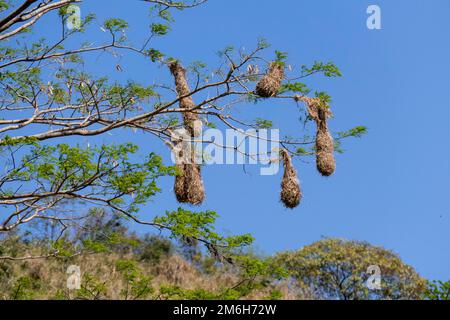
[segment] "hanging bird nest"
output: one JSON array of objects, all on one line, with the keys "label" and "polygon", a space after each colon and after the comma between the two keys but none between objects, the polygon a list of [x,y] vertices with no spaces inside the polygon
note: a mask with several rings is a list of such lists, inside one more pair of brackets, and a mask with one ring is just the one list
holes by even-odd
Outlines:
[{"label": "hanging bird nest", "polygon": [[169,67],[170,71],[174,77],[176,86],[176,90],[179,97],[185,97],[180,100],[179,107],[183,110],[188,110],[183,112],[183,123],[185,128],[189,133],[193,137],[197,137],[200,135],[199,128],[195,128],[195,122],[199,120],[198,114],[192,111],[196,106],[193,100],[192,96],[188,96],[191,92],[188,83],[186,79],[186,71],[178,61],[174,61],[169,63]]},{"label": "hanging bird nest", "polygon": [[334,141],[328,129],[327,119],[331,116],[331,112],[328,106],[318,99],[308,99],[307,102],[308,110],[310,117],[317,123],[316,146],[316,163],[318,171],[324,176],[330,176],[336,171],[336,164],[334,156]]},{"label": "hanging bird nest", "polygon": [[174,191],[178,202],[183,203],[189,203],[193,205],[200,205],[204,201],[205,197],[205,191],[201,175],[201,169],[199,165],[195,163],[195,154],[193,150],[193,155],[191,159],[190,163],[181,162],[176,165],[178,170],[178,174],[175,178]]},{"label": "hanging bird nest", "polygon": [[281,185],[282,190],[280,195],[282,203],[288,208],[293,209],[299,205],[302,197],[299,180],[298,179],[296,170],[292,164],[292,160],[290,155],[287,150],[284,149],[280,151],[280,155],[284,165],[284,173]]},{"label": "hanging bird nest", "polygon": [[180,173],[175,179],[174,189],[177,200],[181,203],[188,203],[194,205],[199,205],[204,202],[205,196],[205,191],[201,175],[200,166],[195,164],[185,164],[183,165],[178,165],[177,167]]},{"label": "hanging bird nest", "polygon": [[281,83],[284,78],[284,65],[279,62],[272,62],[266,75],[261,79],[257,85],[255,90],[255,94],[259,96],[264,98],[268,98],[276,96],[279,92],[281,88]]},{"label": "hanging bird nest", "polygon": [[327,127],[326,122],[322,122],[317,131],[316,142],[316,146],[317,158],[316,162],[318,171],[324,176],[330,176],[334,173],[336,169],[336,165],[334,157],[334,140],[329,132]]},{"label": "hanging bird nest", "polygon": [[[175,179],[174,189],[177,200],[181,203],[189,203],[195,205],[201,204],[205,198],[205,191],[201,175],[201,167],[195,162],[196,156],[195,149],[190,145],[191,151],[186,160],[182,151],[177,156],[177,166],[179,173]],[[197,126],[196,123],[199,119],[198,114],[192,111],[196,106],[193,100],[192,96],[188,96],[191,92],[186,77],[186,71],[178,61],[172,61],[168,66],[175,80],[176,90],[179,97],[181,97],[179,105],[182,110],[184,127],[192,138],[198,137],[201,133],[201,126]],[[180,143],[190,143],[185,141]]]}]

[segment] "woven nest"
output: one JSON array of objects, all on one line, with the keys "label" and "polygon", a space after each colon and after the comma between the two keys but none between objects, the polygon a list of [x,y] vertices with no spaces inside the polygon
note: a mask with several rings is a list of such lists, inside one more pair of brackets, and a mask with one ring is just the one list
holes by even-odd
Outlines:
[{"label": "woven nest", "polygon": [[284,173],[281,185],[281,195],[280,193],[281,200],[286,207],[292,209],[299,205],[302,197],[300,186],[296,171],[292,164],[292,160],[287,150],[282,149],[280,153],[284,166]]},{"label": "woven nest", "polygon": [[201,175],[201,170],[199,165],[195,164],[178,164],[177,167],[179,171],[179,175],[176,176],[175,181],[174,189],[177,200],[181,203],[188,203],[194,205],[200,205],[204,201],[205,197],[205,191]]},{"label": "woven nest", "polygon": [[[178,61],[173,62],[169,63],[169,68],[171,72],[174,77],[176,86],[176,90],[179,97],[183,97],[189,95],[191,91],[190,90],[188,83],[186,79],[186,71]],[[195,126],[195,122],[199,120],[198,114],[194,112],[190,111],[183,111],[183,123],[185,128],[189,133],[192,137],[198,137],[200,134],[199,130]],[[196,108],[196,106],[191,95],[180,100],[180,109],[187,110],[192,110]]]},{"label": "woven nest", "polygon": [[[175,179],[174,189],[177,200],[181,203],[189,203],[195,205],[201,204],[205,198],[205,191],[201,175],[201,168],[195,161],[195,152],[192,150],[190,159],[183,159],[183,155],[180,154],[177,162],[177,166],[179,173]],[[183,120],[184,128],[187,130],[191,137],[199,137],[201,128],[196,126],[196,122],[200,120],[197,113],[190,111],[196,108],[196,106],[191,96],[188,96],[191,92],[186,79],[186,71],[178,61],[174,61],[169,64],[170,71],[174,77],[178,96],[185,98],[180,99],[180,107],[183,111]]]},{"label": "woven nest", "polygon": [[327,120],[331,115],[331,113],[328,107],[322,103],[312,99],[308,104],[308,111],[311,117],[317,123],[316,146],[316,165],[319,172],[324,176],[330,176],[336,171],[336,164],[334,156],[334,141],[328,129]]},{"label": "woven nest", "polygon": [[284,78],[284,66],[277,62],[272,62],[266,75],[261,79],[257,85],[255,90],[255,94],[259,96],[264,98],[268,98],[276,96],[279,92],[281,87],[281,83]]}]

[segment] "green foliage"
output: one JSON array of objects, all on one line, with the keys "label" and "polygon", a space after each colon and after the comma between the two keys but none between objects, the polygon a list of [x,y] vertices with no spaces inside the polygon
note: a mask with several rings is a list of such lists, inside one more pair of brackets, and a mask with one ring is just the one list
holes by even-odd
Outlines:
[{"label": "green foliage", "polygon": [[207,127],[209,128],[216,129],[217,127],[216,123],[208,121],[206,124]]},{"label": "green foliage", "polygon": [[307,150],[301,147],[298,147],[296,150],[296,154],[302,156],[307,155],[311,155],[311,151],[307,151]]},{"label": "green foliage", "polygon": [[427,286],[427,288],[424,295],[424,298],[428,300],[450,300],[450,281],[445,282],[443,281],[428,281]]},{"label": "green foliage", "polygon": [[22,276],[15,281],[15,283],[12,288],[11,297],[12,300],[28,300],[33,299],[35,291],[36,290],[38,290],[39,286],[36,280],[29,276]]},{"label": "green foliage", "polygon": [[67,6],[64,6],[60,8],[59,7],[58,13],[61,17],[65,17],[68,13],[68,9],[70,5],[65,5]]},{"label": "green foliage", "polygon": [[[335,139],[334,142],[334,151],[337,153],[342,154],[346,151],[342,148],[342,145],[341,140],[337,139]],[[314,146],[314,150],[316,151],[316,149]]]},{"label": "green foliage", "polygon": [[267,39],[261,37],[259,38],[258,39],[257,44],[257,48],[261,49],[265,49],[270,47],[270,43],[267,40]]},{"label": "green foliage", "polygon": [[136,251],[139,255],[139,260],[148,262],[155,265],[161,262],[164,258],[173,254],[174,250],[174,245],[168,240],[160,237],[147,235],[143,238],[141,243],[139,247],[138,247]]},{"label": "green foliage", "polygon": [[218,216],[216,212],[210,211],[197,213],[182,209],[180,207],[177,211],[167,212],[165,216],[154,218],[155,223],[170,227],[176,237],[204,238],[218,239],[218,235],[214,232],[214,228],[213,224]]},{"label": "green foliage", "polygon": [[[80,27],[72,30],[68,33],[84,32],[89,24],[96,19],[96,15],[92,13],[89,13],[80,17],[81,21],[80,22]],[[70,4],[59,8],[58,13],[62,20],[63,20],[64,24],[70,16],[70,15],[74,13],[73,9],[74,9],[75,5],[74,4]]]},{"label": "green foliage", "polygon": [[275,62],[281,65],[281,66],[285,66],[288,56],[286,52],[276,51],[275,52],[276,57]]},{"label": "green foliage", "polygon": [[283,93],[290,92],[302,95],[306,95],[310,93],[311,90],[306,86],[306,84],[300,82],[297,82],[293,83],[289,83],[283,84],[281,88],[280,93]]},{"label": "green foliage", "polygon": [[288,58],[288,54],[285,52],[279,51],[275,51],[276,59],[277,62],[283,62]]},{"label": "green foliage", "polygon": [[[21,165],[8,173],[8,178],[14,181],[19,180],[36,181],[49,193],[59,191],[70,195],[79,193],[83,191],[90,191],[90,195],[97,200],[87,197],[86,200],[101,201],[115,205],[131,213],[137,211],[139,206],[145,203],[160,190],[155,182],[159,177],[176,174],[175,167],[167,167],[163,165],[161,157],[152,153],[147,156],[142,163],[133,163],[128,159],[138,151],[138,146],[128,143],[120,145],[104,145],[100,147],[84,148],[78,146],[72,147],[67,144],[61,144],[54,146],[34,146],[27,155],[23,157]],[[35,186],[29,184],[30,188]]]},{"label": "green foliage", "polygon": [[10,5],[9,4],[8,2],[4,0],[0,0],[0,12],[1,12],[8,9]]},{"label": "green foliage", "polygon": [[214,300],[218,298],[216,294],[203,289],[193,289],[195,290],[184,289],[178,286],[175,285],[171,286],[162,286],[160,289],[160,293],[164,299],[169,300]]},{"label": "green foliage", "polygon": [[63,238],[55,241],[51,241],[51,247],[53,251],[57,252],[59,257],[64,258],[69,258],[73,256],[75,254],[77,250],[76,245],[67,238]]},{"label": "green foliage", "polygon": [[101,281],[99,278],[94,275],[87,273],[83,274],[83,280],[81,284],[81,289],[77,290],[77,299],[88,299],[97,300],[101,298],[107,294],[107,288],[106,283]]},{"label": "green foliage", "polygon": [[330,95],[329,95],[325,92],[318,92],[316,90],[315,94],[315,97],[318,98],[324,103],[328,105],[332,100]]},{"label": "green foliage", "polygon": [[170,27],[166,25],[157,23],[154,23],[150,25],[150,28],[153,35],[158,36],[163,36],[167,34],[170,30]]},{"label": "green foliage", "polygon": [[150,58],[152,62],[161,61],[164,57],[165,55],[160,51],[156,49],[152,48],[147,50],[146,50],[145,54]]},{"label": "green foliage", "polygon": [[19,146],[32,145],[36,147],[38,146],[38,139],[33,137],[31,137],[11,138],[10,136],[4,136],[0,141],[0,148],[7,147],[14,147]]},{"label": "green foliage", "polygon": [[207,66],[207,64],[201,61],[194,61],[189,65],[188,70],[198,74],[202,72],[202,70],[206,68]]},{"label": "green foliage", "polygon": [[151,277],[145,276],[141,271],[139,267],[137,262],[132,260],[120,260],[116,262],[116,267],[118,271],[122,274],[123,279],[126,283],[125,287],[121,292],[125,300],[129,300],[144,299],[150,295],[153,291],[151,284]]},{"label": "green foliage", "polygon": [[127,29],[129,25],[128,24],[125,20],[116,18],[110,18],[105,21],[103,25],[105,29],[111,31],[109,32],[113,33]]},{"label": "green foliage", "polygon": [[341,77],[342,75],[341,71],[337,68],[335,64],[331,62],[325,63],[318,61],[316,61],[311,68],[304,65],[302,67],[302,73],[304,76],[313,74],[318,73],[322,73],[327,77]]},{"label": "green foliage", "polygon": [[257,118],[256,121],[256,126],[260,129],[269,129],[273,127],[273,122],[270,120],[263,119],[261,118]]},{"label": "green foliage", "polygon": [[4,90],[3,94],[10,97],[14,103],[18,103],[23,101],[25,97],[29,97],[33,96],[33,92],[34,88],[31,84],[38,85],[43,85],[41,78],[42,70],[37,67],[30,67],[27,72],[15,71],[10,71],[10,70],[0,73],[0,81],[4,82],[6,88]]},{"label": "green foliage", "polygon": [[269,300],[273,300],[271,301],[278,300],[282,300],[283,296],[282,292],[279,290],[278,289],[274,289],[273,291],[272,289],[269,295],[266,299]]},{"label": "green foliage", "polygon": [[235,256],[235,261],[240,265],[241,269],[241,273],[245,279],[246,278],[252,279],[259,276],[270,276],[275,278],[279,280],[284,278],[288,276],[287,270],[275,260],[272,258],[264,258],[258,257],[252,254],[241,254]]},{"label": "green foliage", "polygon": [[0,49],[0,54],[3,58],[5,60],[9,59],[13,59],[20,51],[19,49],[6,46],[1,46]]},{"label": "green foliage", "polygon": [[140,85],[133,82],[129,82],[123,86],[119,84],[115,84],[109,87],[107,93],[107,97],[109,102],[111,106],[121,107],[124,108],[129,109],[131,108],[126,106],[131,106],[133,109],[136,102],[141,102],[157,95],[151,86],[144,87]]},{"label": "green foliage", "polygon": [[95,253],[99,253],[108,251],[108,247],[103,243],[98,241],[95,241],[91,239],[85,239],[82,243],[84,248]]},{"label": "green foliage", "polygon": [[351,129],[343,132],[339,132],[338,135],[340,138],[353,137],[360,138],[367,133],[368,130],[367,127],[363,126],[358,126],[356,127]]},{"label": "green foliage", "polygon": [[[167,22],[173,22],[175,21],[172,15],[171,11],[167,10],[167,8],[163,8],[163,6],[159,4],[157,4],[155,5],[150,7],[150,17],[153,18],[159,18]],[[178,2],[178,4],[182,4],[182,2]]]},{"label": "green foliage", "polygon": [[[280,264],[285,266],[291,276],[301,285],[314,288],[316,295],[327,299],[395,299],[419,299],[425,290],[425,281],[409,266],[403,263],[397,255],[383,248],[372,246],[367,243],[337,239],[324,239],[295,252],[281,253],[277,258]],[[369,277],[368,270],[369,266],[378,266],[381,270],[381,290],[369,290],[367,283]]]},{"label": "green foliage", "polygon": [[227,46],[223,49],[217,52],[218,56],[222,58],[226,56],[227,55],[231,54],[235,49],[235,47],[231,45]]},{"label": "green foliage", "polygon": [[154,219],[154,223],[170,228],[173,238],[180,239],[190,239],[203,240],[215,246],[221,246],[229,250],[250,245],[254,240],[250,235],[246,235],[226,237],[221,236],[215,232],[215,228],[214,224],[218,216],[216,212],[212,211],[207,211],[198,213],[186,210],[179,207],[177,211],[167,212],[165,216],[157,217]]}]

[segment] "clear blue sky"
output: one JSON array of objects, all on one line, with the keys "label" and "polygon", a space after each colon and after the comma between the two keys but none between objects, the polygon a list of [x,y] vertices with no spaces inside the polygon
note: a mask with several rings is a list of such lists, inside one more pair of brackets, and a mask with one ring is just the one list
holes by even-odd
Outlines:
[{"label": "clear blue sky", "polygon": [[[218,222],[220,230],[231,233],[250,233],[255,236],[257,249],[266,253],[299,248],[325,237],[339,237],[365,241],[392,249],[428,279],[450,279],[450,202],[449,189],[450,167],[450,99],[449,95],[450,45],[448,39],[450,4],[449,0],[397,0],[393,1],[337,0],[211,0],[207,5],[175,15],[177,20],[169,36],[152,45],[187,64],[198,59],[213,65],[217,62],[216,52],[228,45],[251,47],[258,37],[264,37],[277,49],[289,52],[289,62],[295,65],[310,64],[316,60],[333,61],[343,70],[343,78],[325,80],[319,77],[310,83],[316,88],[326,90],[332,95],[335,118],[330,122],[331,130],[338,131],[360,125],[369,127],[369,134],[360,140],[348,140],[343,146],[348,152],[337,156],[337,172],[333,177],[324,179],[316,172],[314,163],[296,163],[304,191],[302,206],[292,211],[285,210],[279,202],[280,175],[261,177],[252,169],[253,174],[244,174],[241,166],[218,166],[204,168],[204,179],[207,190],[207,200],[200,209],[217,210],[221,216]],[[138,0],[96,0],[82,4],[82,12],[95,11],[99,18],[120,17],[132,21],[129,33],[133,39],[143,39],[148,23],[148,5]],[[118,74],[115,65],[102,55],[90,67],[98,74],[112,74],[116,77],[151,83],[156,78],[169,79],[166,70],[157,68],[137,57],[129,56],[120,62],[125,72]],[[299,116],[298,110],[290,104],[243,106],[249,115],[275,119],[275,125],[288,134],[302,129],[300,123],[291,120]],[[163,179],[164,192],[142,213],[150,219],[153,215],[178,207],[172,192],[172,179]],[[366,7],[375,3],[382,8],[382,31],[369,31],[366,27]],[[138,135],[132,137],[147,151],[161,150],[161,146]],[[119,132],[107,139],[119,141],[130,138]]]}]

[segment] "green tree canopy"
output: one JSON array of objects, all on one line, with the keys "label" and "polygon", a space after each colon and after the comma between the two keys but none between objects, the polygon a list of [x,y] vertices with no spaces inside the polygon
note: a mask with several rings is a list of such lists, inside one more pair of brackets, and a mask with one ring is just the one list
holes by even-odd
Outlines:
[{"label": "green tree canopy", "polygon": [[450,281],[430,281],[429,280],[427,289],[424,295],[425,299],[434,300],[450,300]]},{"label": "green tree canopy", "polygon": [[[280,253],[277,257],[277,261],[284,266],[297,284],[310,288],[319,298],[328,299],[356,300],[365,299],[420,299],[426,288],[426,281],[418,275],[412,267],[407,265],[394,253],[380,247],[373,246],[365,242],[351,241],[339,239],[323,239],[294,252]],[[370,266],[376,266],[380,269],[381,285],[379,289],[369,289],[368,282],[371,275]]]}]

